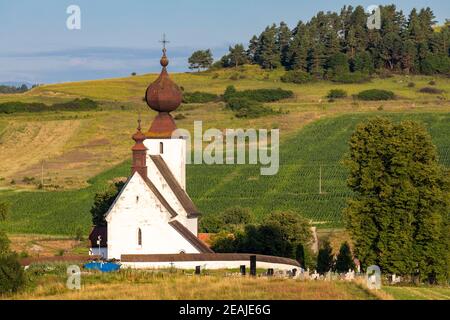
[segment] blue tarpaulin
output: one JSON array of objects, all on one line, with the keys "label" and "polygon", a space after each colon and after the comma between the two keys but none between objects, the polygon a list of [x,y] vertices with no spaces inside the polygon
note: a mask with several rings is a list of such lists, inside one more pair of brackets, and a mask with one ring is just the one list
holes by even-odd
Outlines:
[{"label": "blue tarpaulin", "polygon": [[120,265],[115,263],[110,263],[96,262],[92,262],[85,265],[84,266],[85,269],[92,270],[98,270],[102,272],[111,272],[116,271],[120,269]]}]

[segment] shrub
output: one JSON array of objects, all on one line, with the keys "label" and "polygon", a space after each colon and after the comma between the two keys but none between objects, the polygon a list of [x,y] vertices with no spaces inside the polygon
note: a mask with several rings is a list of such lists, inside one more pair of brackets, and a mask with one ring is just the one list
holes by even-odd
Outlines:
[{"label": "shrub", "polygon": [[395,94],[391,91],[376,89],[369,89],[371,90],[366,90],[359,93],[357,96],[358,99],[368,101],[387,100],[391,100],[395,98]]},{"label": "shrub", "polygon": [[214,252],[221,253],[232,253],[236,251],[235,236],[226,231],[222,231],[211,238],[211,247]]},{"label": "shrub", "polygon": [[409,82],[408,85],[409,88],[413,88],[417,85],[413,82]]},{"label": "shrub", "polygon": [[206,103],[218,100],[218,96],[215,94],[203,92],[195,91],[197,92],[188,92],[183,94],[183,103],[189,104],[192,103]]},{"label": "shrub", "polygon": [[289,83],[303,84],[306,83],[311,82],[315,80],[312,75],[306,72],[299,70],[293,70],[287,72],[280,78],[282,82]]},{"label": "shrub", "polygon": [[235,81],[239,79],[239,74],[237,73],[233,73],[230,77],[229,79]]},{"label": "shrub", "polygon": [[33,184],[35,182],[35,178],[33,177],[29,177],[25,176],[22,180],[23,183],[28,184]]},{"label": "shrub", "polygon": [[343,98],[347,97],[347,92],[345,90],[339,89],[331,89],[326,97],[330,99],[334,99]]},{"label": "shrub", "polygon": [[446,91],[437,88],[429,87],[424,87],[419,90],[419,92],[423,93],[432,94],[441,94],[445,92]]},{"label": "shrub", "polygon": [[18,291],[25,283],[25,278],[23,270],[18,260],[18,256],[14,253],[10,253],[5,255],[0,255],[0,293],[13,293]]},{"label": "shrub", "polygon": [[288,90],[284,90],[280,88],[276,89],[258,89],[238,91],[232,86],[228,86],[224,94],[224,99],[227,103],[231,98],[241,98],[251,100],[258,102],[273,102],[278,101],[284,99],[292,98],[294,95],[292,91]]},{"label": "shrub", "polygon": [[278,113],[270,108],[264,106],[260,103],[256,101],[246,98],[234,97],[229,100],[226,107],[235,112],[235,116],[238,118],[255,118],[263,116]]},{"label": "shrub", "polygon": [[430,80],[428,84],[432,86],[436,85],[436,81],[432,80],[431,81]]},{"label": "shrub", "polygon": [[230,85],[232,86],[228,86],[225,91],[223,97],[225,101],[227,101],[236,94],[237,91],[234,86]]},{"label": "shrub", "polygon": [[223,221],[217,215],[213,215],[211,214],[206,216],[202,216],[199,223],[200,225],[200,230],[201,230],[206,233],[215,233],[219,232],[223,224]]},{"label": "shrub", "polygon": [[0,113],[6,113],[6,114],[22,112],[38,112],[61,111],[84,111],[95,110],[98,106],[97,102],[87,98],[81,99],[75,99],[75,100],[63,103],[58,103],[48,106],[42,103],[35,103],[13,102],[0,103]]},{"label": "shrub", "polygon": [[352,73],[348,72],[346,73],[339,73],[333,76],[331,80],[334,82],[349,84],[356,83],[362,83],[367,82],[370,80],[370,76],[367,74],[359,72],[356,72]]},{"label": "shrub", "polygon": [[186,116],[182,114],[179,114],[175,115],[174,119],[177,120],[181,120],[186,119]]},{"label": "shrub", "polygon": [[224,224],[229,225],[234,225],[247,224],[252,222],[254,218],[252,213],[250,209],[248,208],[243,208],[238,206],[236,207],[232,207],[225,210],[221,215]]},{"label": "shrub", "polygon": [[26,251],[22,251],[21,253],[20,251],[19,257],[20,259],[27,258],[30,256],[28,252]]}]

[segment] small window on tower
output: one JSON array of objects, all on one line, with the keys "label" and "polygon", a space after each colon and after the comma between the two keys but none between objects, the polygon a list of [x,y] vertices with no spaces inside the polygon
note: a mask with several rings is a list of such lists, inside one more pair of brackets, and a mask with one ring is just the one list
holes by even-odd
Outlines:
[{"label": "small window on tower", "polygon": [[141,246],[142,246],[142,232],[140,228],[138,230],[138,245]]},{"label": "small window on tower", "polygon": [[136,203],[140,202],[139,201],[139,196],[136,196]]},{"label": "small window on tower", "polygon": [[160,142],[160,154],[163,154],[164,153],[164,149],[163,142]]}]

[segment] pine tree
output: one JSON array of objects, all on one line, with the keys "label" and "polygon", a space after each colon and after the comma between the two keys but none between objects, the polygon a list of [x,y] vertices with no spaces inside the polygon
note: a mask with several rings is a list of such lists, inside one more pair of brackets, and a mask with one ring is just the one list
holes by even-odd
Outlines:
[{"label": "pine tree", "polygon": [[280,65],[280,56],[279,51],[277,47],[277,28],[275,24],[270,27],[267,27],[265,31],[261,35],[259,40],[258,55],[258,63],[265,69],[273,69]]},{"label": "pine tree", "polygon": [[259,40],[257,36],[255,34],[250,41],[249,44],[247,52],[248,60],[249,58],[250,63],[255,64],[258,62],[258,54]]},{"label": "pine tree", "polygon": [[355,52],[360,53],[366,50],[368,44],[367,29],[366,25],[367,21],[367,17],[364,8],[361,6],[357,6],[353,12],[350,19],[350,29],[353,30],[355,38]]},{"label": "pine tree", "polygon": [[199,73],[201,69],[205,69],[210,67],[212,65],[213,61],[212,53],[210,49],[206,50],[199,50],[194,52],[188,60],[189,64],[190,64],[189,68],[192,69],[197,69]]},{"label": "pine tree", "polygon": [[343,53],[336,53],[328,59],[326,66],[327,70],[327,73],[331,78],[337,75],[346,74],[349,72],[349,65],[347,56]]},{"label": "pine tree", "polygon": [[306,25],[301,22],[300,21],[295,30],[294,36],[289,49],[289,68],[295,70],[300,70],[306,72],[308,71],[308,54],[311,45],[311,41],[308,29]]},{"label": "pine tree", "polygon": [[335,268],[338,273],[346,273],[350,270],[354,270],[355,266],[349,244],[346,242],[341,245],[341,246],[338,254],[336,260]]},{"label": "pine tree", "polygon": [[366,51],[358,53],[357,53],[355,57],[351,63],[351,67],[353,72],[360,72],[366,74],[372,74],[374,71],[374,65],[372,57],[370,53]]},{"label": "pine tree", "polygon": [[289,28],[285,22],[281,22],[279,28],[278,27],[277,43],[277,47],[280,53],[280,61],[281,65],[285,67],[289,67],[289,46],[291,41],[292,35],[292,34]]},{"label": "pine tree", "polygon": [[308,53],[310,49],[311,43],[308,27],[300,21],[294,31],[293,39],[290,45],[288,54],[289,58],[289,69],[300,70],[306,72],[308,71]]},{"label": "pine tree", "polygon": [[243,45],[241,44],[237,44],[233,47],[229,46],[229,55],[228,53],[229,62],[228,64],[237,68],[239,66],[244,64],[248,62],[248,60],[246,52]]},{"label": "pine tree", "polygon": [[413,40],[408,39],[404,43],[403,42],[401,62],[402,68],[408,75],[411,71],[415,71],[417,67],[416,63],[417,57],[417,51],[416,46]]},{"label": "pine tree", "polygon": [[334,258],[333,251],[329,242],[325,241],[321,248],[319,250],[317,260],[317,272],[321,274],[323,274],[333,270],[334,266]]}]

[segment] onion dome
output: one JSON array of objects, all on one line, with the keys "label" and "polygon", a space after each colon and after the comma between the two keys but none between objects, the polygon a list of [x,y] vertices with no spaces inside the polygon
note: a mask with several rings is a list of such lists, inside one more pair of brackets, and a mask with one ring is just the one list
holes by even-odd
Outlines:
[{"label": "onion dome", "polygon": [[160,61],[162,68],[163,66],[161,73],[155,82],[152,83],[147,89],[145,99],[150,108],[156,111],[161,112],[171,112],[177,109],[180,105],[182,101],[182,93],[180,89],[170,78],[167,71],[166,67],[168,66],[169,62],[166,55],[166,49],[163,49],[163,55]]},{"label": "onion dome", "polygon": [[165,112],[160,112],[154,120],[148,133],[146,134],[147,138],[159,139],[171,138],[172,134],[177,128],[175,122],[173,118],[169,113]]},{"label": "onion dome", "polygon": [[169,61],[166,55],[166,50],[164,47],[163,51],[163,55],[160,61],[162,68],[161,74],[159,76],[147,89],[145,99],[150,108],[158,112],[157,116],[154,120],[149,131],[146,133],[146,137],[152,139],[166,139],[171,138],[172,134],[177,128],[174,120],[170,114],[170,112],[175,111],[180,105],[182,101],[182,93],[180,89],[170,78],[166,68],[169,63]]}]

